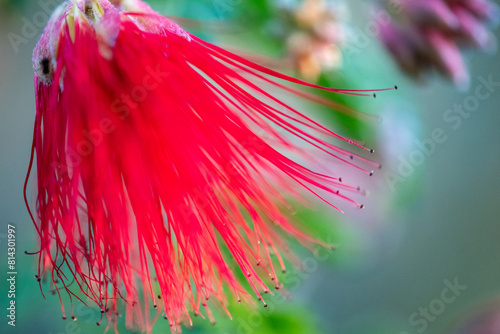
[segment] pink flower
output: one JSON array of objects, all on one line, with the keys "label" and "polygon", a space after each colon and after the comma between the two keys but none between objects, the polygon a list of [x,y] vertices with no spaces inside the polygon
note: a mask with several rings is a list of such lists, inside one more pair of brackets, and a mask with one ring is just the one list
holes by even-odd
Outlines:
[{"label": "pink flower", "polygon": [[[462,46],[484,50],[490,49],[495,43],[495,39],[488,26],[498,21],[499,17],[498,6],[489,0],[400,0],[395,11],[399,12],[399,18],[381,27],[381,39],[400,66],[403,71],[415,78],[421,78],[430,68],[438,71],[458,86],[467,86],[470,78],[461,51]],[[395,0],[386,0],[387,4]]]},{"label": "pink flower", "polygon": [[[156,317],[162,313],[173,327],[190,318],[190,313],[211,315],[207,300],[218,300],[224,309],[226,297],[222,287],[227,285],[238,299],[249,295],[237,279],[231,263],[235,263],[246,277],[253,292],[260,300],[270,284],[279,289],[275,261],[285,270],[280,250],[287,249],[283,231],[306,244],[321,243],[304,233],[287,218],[285,196],[302,197],[294,190],[301,187],[331,204],[326,195],[362,206],[348,197],[347,192],[362,193],[357,188],[342,183],[339,175],[320,174],[294,161],[289,153],[306,155],[296,142],[305,144],[359,170],[370,172],[353,164],[354,155],[318,136],[327,136],[368,151],[360,145],[329,130],[270,94],[272,87],[319,102],[328,103],[315,96],[281,84],[276,79],[311,87],[320,88],[264,68],[199,39],[153,11],[140,0],[128,0],[120,2],[72,0],[64,3],[56,10],[35,49],[33,57],[37,111],[35,123],[33,149],[36,154],[38,193],[34,221],[40,240],[38,281],[47,276],[55,292],[67,291],[70,297],[81,299],[75,291],[81,290],[86,297],[96,303],[108,319],[116,321],[119,299],[125,300],[127,325],[151,332],[150,306],[157,308]],[[367,92],[322,88],[337,93],[363,95]],[[362,164],[378,166],[360,157]]]}]

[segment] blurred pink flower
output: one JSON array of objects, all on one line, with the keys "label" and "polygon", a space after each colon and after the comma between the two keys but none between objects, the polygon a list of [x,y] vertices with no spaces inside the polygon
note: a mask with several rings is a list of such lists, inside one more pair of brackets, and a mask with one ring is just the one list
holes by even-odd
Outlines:
[{"label": "blurred pink flower", "polygon": [[[415,78],[422,78],[427,71],[435,69],[459,86],[467,86],[469,81],[468,71],[461,52],[463,47],[485,50],[491,49],[496,45],[495,37],[489,29],[489,25],[495,24],[499,18],[499,10],[497,5],[488,0],[400,0],[397,2],[399,15],[388,24],[381,25],[381,38],[386,47],[396,60],[403,71]],[[394,0],[386,0],[387,3],[394,3]],[[387,8],[395,8],[393,4]]]}]

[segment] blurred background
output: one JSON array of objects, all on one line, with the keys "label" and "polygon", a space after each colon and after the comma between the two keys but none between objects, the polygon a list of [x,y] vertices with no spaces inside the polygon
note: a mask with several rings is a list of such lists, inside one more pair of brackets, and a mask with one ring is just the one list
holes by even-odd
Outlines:
[{"label": "blurred background", "polygon": [[[303,261],[302,268],[292,268],[281,277],[286,289],[284,293],[268,299],[269,308],[231,305],[232,321],[223,313],[216,314],[217,323],[214,327],[206,320],[196,319],[194,328],[182,328],[186,333],[269,334],[273,333],[408,334],[421,333],[500,334],[500,66],[495,37],[500,35],[495,25],[497,9],[492,1],[402,1],[220,0],[156,0],[148,2],[158,11],[173,17],[182,26],[203,38],[272,68],[325,86],[358,89],[368,89],[398,86],[398,90],[377,94],[377,98],[334,96],[328,97],[374,116],[350,118],[316,105],[297,102],[300,106],[338,132],[363,141],[376,149],[375,159],[384,165],[373,177],[358,180],[369,191],[364,210],[348,210],[342,215],[318,204],[310,209],[297,207],[296,215],[311,232],[337,245],[335,253],[320,249],[312,253],[295,245],[294,249]],[[1,333],[45,333],[56,334],[103,333],[105,328],[95,326],[101,311],[75,304],[76,321],[62,320],[58,297],[48,294],[44,300],[33,276],[36,272],[35,258],[23,253],[37,249],[35,231],[24,205],[22,189],[29,158],[35,109],[31,53],[48,18],[46,7],[61,1],[0,0],[0,255],[0,285]],[[16,327],[7,326],[7,223],[17,227]],[[153,333],[169,333],[168,323],[159,320]],[[119,332],[128,333],[122,322]]]}]

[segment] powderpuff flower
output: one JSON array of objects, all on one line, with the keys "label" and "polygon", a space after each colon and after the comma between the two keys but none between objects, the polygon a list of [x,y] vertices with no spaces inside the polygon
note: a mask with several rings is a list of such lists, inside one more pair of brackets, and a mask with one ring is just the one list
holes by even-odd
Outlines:
[{"label": "powderpuff flower", "polygon": [[[330,142],[329,138],[348,143],[354,148],[370,151],[359,144],[331,131],[275,97],[269,92],[270,87],[318,102],[329,103],[307,92],[285,85],[277,80],[317,88],[321,88],[267,69],[200,39],[155,12],[140,0],[69,0],[55,10],[34,51],[33,64],[35,72],[36,113],[30,170],[36,154],[37,179],[36,214],[32,215],[40,240],[38,281],[49,280],[52,292],[59,294],[64,318],[63,290],[72,299],[96,303],[102,311],[101,321],[107,317],[115,327],[120,303],[125,303],[126,326],[150,332],[155,319],[162,314],[173,327],[190,320],[190,314],[212,316],[208,301],[225,309],[227,286],[238,301],[253,294],[264,303],[261,293],[280,288],[276,273],[275,262],[284,270],[284,263],[279,251],[286,251],[286,233],[308,245],[319,242],[300,230],[287,216],[288,196],[303,198],[296,190],[300,187],[334,206],[333,199],[341,199],[363,207],[348,196],[348,192],[363,193],[357,188],[343,183],[339,175],[320,173],[296,161],[291,153],[310,159],[304,145],[367,173],[371,171],[355,164],[356,160],[367,166],[377,165]],[[325,88],[333,92],[358,95],[372,95],[365,92]],[[244,285],[236,276],[237,269],[247,277]]]},{"label": "powderpuff flower", "polygon": [[[381,40],[400,66],[404,72],[415,78],[422,78],[426,71],[434,68],[458,86],[467,86],[469,82],[469,77],[466,65],[461,54],[461,47],[468,47],[483,50],[488,50],[495,46],[495,38],[489,29],[490,25],[497,23],[500,17],[498,6],[489,0],[403,0],[387,6],[399,15],[395,19],[386,24],[381,25]],[[384,0],[389,4],[394,0]]]}]

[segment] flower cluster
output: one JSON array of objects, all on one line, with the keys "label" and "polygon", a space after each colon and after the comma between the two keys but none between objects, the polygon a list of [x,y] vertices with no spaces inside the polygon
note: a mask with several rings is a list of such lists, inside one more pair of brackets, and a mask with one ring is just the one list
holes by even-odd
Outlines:
[{"label": "flower cluster", "polygon": [[289,30],[293,32],[287,36],[287,50],[288,56],[297,72],[302,77],[312,82],[316,81],[323,71],[338,68],[342,63],[342,56],[340,46],[344,38],[344,34],[342,20],[342,10],[336,5],[326,0],[303,0],[296,6],[284,7],[283,11],[288,18],[292,26]]}]

